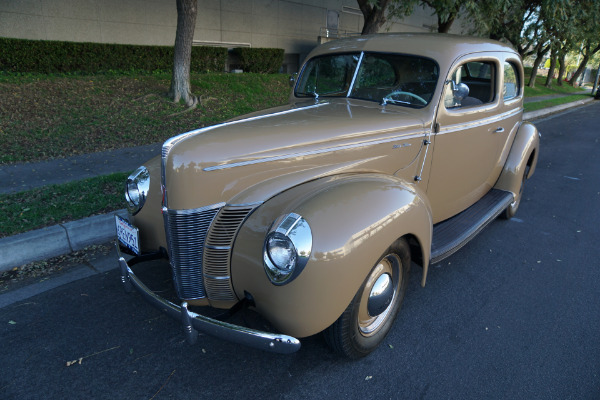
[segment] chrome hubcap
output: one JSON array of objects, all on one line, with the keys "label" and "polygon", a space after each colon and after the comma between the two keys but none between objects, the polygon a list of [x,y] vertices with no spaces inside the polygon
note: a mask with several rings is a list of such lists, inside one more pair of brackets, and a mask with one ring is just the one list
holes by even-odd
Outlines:
[{"label": "chrome hubcap", "polygon": [[394,292],[391,276],[389,274],[385,273],[378,278],[372,288],[368,300],[367,309],[370,316],[375,317],[384,312],[391,302]]},{"label": "chrome hubcap", "polygon": [[374,335],[384,324],[390,315],[392,309],[396,300],[401,282],[400,268],[401,262],[398,256],[394,254],[389,254],[381,260],[368,277],[364,290],[361,297],[358,314],[358,324],[359,332],[364,336],[368,337]]}]

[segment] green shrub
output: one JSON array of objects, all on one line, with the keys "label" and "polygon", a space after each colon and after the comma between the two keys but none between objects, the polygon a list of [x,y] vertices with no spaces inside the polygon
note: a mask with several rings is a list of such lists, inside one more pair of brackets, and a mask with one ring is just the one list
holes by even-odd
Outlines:
[{"label": "green shrub", "polygon": [[[168,71],[172,69],[173,59],[173,46],[150,46],[92,43],[28,40],[5,38],[0,38],[0,71],[14,72],[67,73],[75,72],[94,73],[113,70],[122,71]],[[227,49],[214,47],[192,47],[191,72],[219,72],[224,70],[227,59]]]},{"label": "green shrub", "polygon": [[278,73],[283,63],[284,55],[284,49],[266,48],[235,48],[233,51],[235,56],[239,59],[239,63],[241,67],[245,72],[258,73]]}]

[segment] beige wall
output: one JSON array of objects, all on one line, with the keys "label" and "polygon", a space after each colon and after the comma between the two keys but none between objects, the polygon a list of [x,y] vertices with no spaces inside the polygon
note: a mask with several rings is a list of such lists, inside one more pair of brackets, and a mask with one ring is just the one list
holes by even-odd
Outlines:
[{"label": "beige wall", "polygon": [[[175,0],[0,0],[0,37],[51,40],[153,45],[170,45],[174,43],[177,18]],[[289,54],[296,54],[300,61],[316,44],[321,28],[326,26],[327,9],[339,11],[339,29],[352,32],[361,32],[363,21],[356,0],[198,0],[199,7],[194,40],[200,42],[216,44],[220,43],[233,48],[236,43],[248,44],[253,47],[270,47],[283,48]],[[386,26],[380,31],[428,31],[438,23],[430,11],[417,7],[411,17],[401,22]],[[459,23],[455,23],[454,31],[460,30]]]}]

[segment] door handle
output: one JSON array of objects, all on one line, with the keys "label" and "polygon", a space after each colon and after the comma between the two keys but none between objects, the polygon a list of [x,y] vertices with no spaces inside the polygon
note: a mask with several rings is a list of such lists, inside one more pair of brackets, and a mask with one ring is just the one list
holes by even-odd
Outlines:
[{"label": "door handle", "polygon": [[504,128],[502,127],[497,127],[499,128],[495,129],[494,133],[500,133],[504,132]]}]

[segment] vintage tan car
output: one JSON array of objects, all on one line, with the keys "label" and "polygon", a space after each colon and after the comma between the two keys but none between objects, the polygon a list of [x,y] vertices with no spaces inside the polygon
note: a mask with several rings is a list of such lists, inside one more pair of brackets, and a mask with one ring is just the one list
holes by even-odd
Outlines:
[{"label": "vintage tan car", "polygon": [[[524,181],[533,175],[538,157],[539,133],[532,124],[523,122],[523,66],[518,54],[508,45],[483,39],[435,34],[384,34],[337,40],[320,46],[311,52],[294,82],[289,104],[175,136],[164,143],[161,156],[147,162],[128,178],[126,196],[132,213],[128,221],[117,218],[119,242],[136,255],[132,260],[120,255],[122,280],[127,290],[135,288],[150,302],[181,322],[191,343],[196,340],[198,331],[264,350],[283,353],[298,351],[301,338],[322,332],[334,351],[356,359],[373,351],[390,330],[405,296],[411,263],[418,266],[424,287],[429,266],[451,255],[497,217],[512,218],[520,204]],[[178,301],[169,301],[152,292],[133,271],[132,265],[156,258],[168,258]],[[255,310],[270,323],[276,333],[252,329],[205,316],[203,305],[234,312],[243,306]]]}]

